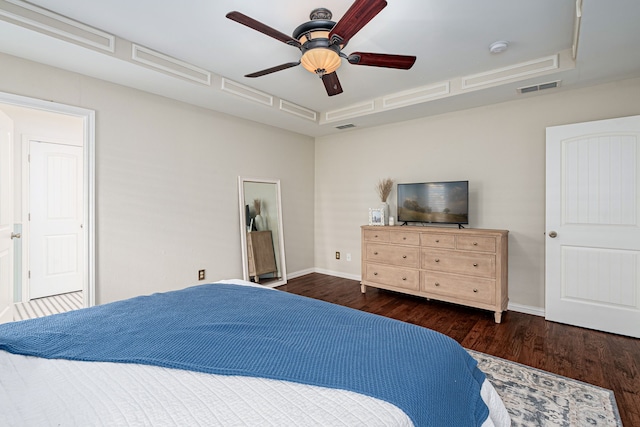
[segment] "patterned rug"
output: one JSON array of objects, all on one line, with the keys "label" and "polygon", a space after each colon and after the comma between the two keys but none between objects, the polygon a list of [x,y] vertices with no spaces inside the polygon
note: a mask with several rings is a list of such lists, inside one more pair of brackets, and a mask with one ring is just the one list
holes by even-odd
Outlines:
[{"label": "patterned rug", "polygon": [[603,426],[622,427],[613,391],[592,385],[475,351],[467,350],[478,362],[478,366],[486,375],[502,399],[512,419],[512,426],[524,427],[541,426],[561,426],[565,427],[584,426]]}]

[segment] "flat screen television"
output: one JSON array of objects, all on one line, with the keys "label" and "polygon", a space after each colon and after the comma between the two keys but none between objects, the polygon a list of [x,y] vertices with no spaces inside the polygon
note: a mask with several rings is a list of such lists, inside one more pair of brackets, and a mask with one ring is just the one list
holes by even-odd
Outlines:
[{"label": "flat screen television", "polygon": [[398,213],[397,218],[399,223],[408,223],[412,222],[440,224],[468,224],[468,181],[452,181],[448,182],[402,183],[397,184],[397,207]]}]

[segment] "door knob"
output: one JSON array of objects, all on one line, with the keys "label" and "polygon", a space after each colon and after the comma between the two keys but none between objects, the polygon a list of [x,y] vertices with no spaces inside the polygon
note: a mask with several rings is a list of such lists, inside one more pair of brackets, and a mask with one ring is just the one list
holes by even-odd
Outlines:
[{"label": "door knob", "polygon": [[555,231],[551,231],[548,233],[549,237],[553,238],[557,237],[557,232]]},{"label": "door knob", "polygon": [[21,238],[21,233],[11,233],[11,239],[17,238]]}]

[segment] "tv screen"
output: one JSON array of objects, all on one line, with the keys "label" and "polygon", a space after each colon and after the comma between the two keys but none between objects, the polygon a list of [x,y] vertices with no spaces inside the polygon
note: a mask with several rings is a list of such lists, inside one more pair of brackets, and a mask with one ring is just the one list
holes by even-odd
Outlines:
[{"label": "tv screen", "polygon": [[403,223],[414,222],[448,224],[468,224],[468,181],[454,181],[448,182],[406,183],[397,185],[397,194],[398,222]]}]

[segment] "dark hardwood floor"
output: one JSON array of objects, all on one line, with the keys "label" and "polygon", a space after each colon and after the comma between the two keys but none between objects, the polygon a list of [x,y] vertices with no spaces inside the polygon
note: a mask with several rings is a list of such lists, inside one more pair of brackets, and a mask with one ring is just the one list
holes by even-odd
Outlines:
[{"label": "dark hardwood floor", "polygon": [[277,289],[388,317],[429,328],[448,335],[465,347],[609,389],[614,391],[623,425],[627,427],[640,426],[640,340],[546,321],[541,317],[510,311],[503,315],[501,324],[494,323],[493,313],[372,288],[368,288],[366,294],[360,293],[360,282],[314,273],[289,280],[288,284]]}]

